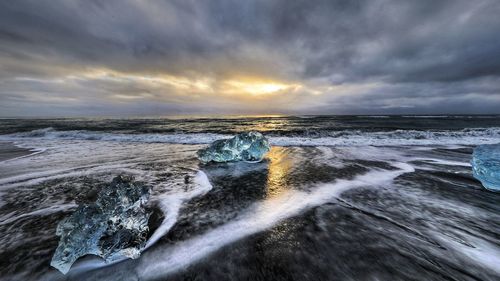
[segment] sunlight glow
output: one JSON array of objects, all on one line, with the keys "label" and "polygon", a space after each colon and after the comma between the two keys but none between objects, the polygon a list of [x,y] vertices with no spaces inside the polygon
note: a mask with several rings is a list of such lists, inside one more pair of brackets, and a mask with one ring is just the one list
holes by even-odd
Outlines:
[{"label": "sunlight glow", "polygon": [[287,84],[276,82],[269,82],[246,80],[228,80],[223,83],[226,92],[230,92],[243,93],[253,95],[262,95],[275,93],[286,90],[290,90],[295,89],[299,87],[299,85],[293,84]]},{"label": "sunlight glow", "polygon": [[244,77],[215,79],[211,77],[206,76],[191,77],[166,74],[160,74],[152,75],[136,73],[135,74],[119,72],[107,69],[99,69],[90,69],[78,75],[70,75],[65,77],[66,80],[102,80],[112,82],[123,82],[147,84],[154,87],[171,87],[186,93],[218,93],[232,95],[236,95],[255,96],[282,93],[286,91],[294,91],[303,87],[303,85],[270,80],[264,78]]},{"label": "sunlight glow", "polygon": [[269,164],[267,184],[267,197],[272,197],[276,196],[284,191],[288,189],[287,179],[289,176],[289,172],[293,164],[287,153],[286,148],[280,147],[272,147],[270,151],[267,155],[267,157],[269,160]]}]

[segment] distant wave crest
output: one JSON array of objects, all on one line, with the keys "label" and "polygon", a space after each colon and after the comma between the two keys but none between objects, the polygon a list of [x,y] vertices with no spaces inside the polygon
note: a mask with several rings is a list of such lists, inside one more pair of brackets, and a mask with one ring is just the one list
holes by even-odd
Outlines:
[{"label": "distant wave crest", "polygon": [[[490,128],[473,128],[458,130],[400,130],[368,132],[360,130],[322,131],[310,131],[292,136],[282,136],[270,134],[266,135],[273,145],[284,146],[362,146],[366,145],[379,146],[420,145],[474,145],[500,142],[500,127],[492,127]],[[37,130],[0,136],[0,140],[9,141],[20,140],[29,138],[51,140],[88,140],[122,142],[165,143],[188,144],[206,144],[218,139],[231,137],[230,135],[210,133],[171,133],[167,134],[106,132],[81,130],[59,131],[52,128],[46,128]]]}]

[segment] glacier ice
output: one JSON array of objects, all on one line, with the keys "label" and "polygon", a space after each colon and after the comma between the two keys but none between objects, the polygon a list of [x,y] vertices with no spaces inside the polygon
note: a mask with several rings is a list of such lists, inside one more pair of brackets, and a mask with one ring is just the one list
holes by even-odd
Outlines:
[{"label": "glacier ice", "polygon": [[209,147],[198,151],[198,157],[203,163],[214,162],[247,161],[261,161],[266,153],[271,149],[268,141],[261,133],[252,131],[237,134],[234,138],[214,141]]},{"label": "glacier ice", "polygon": [[150,214],[144,206],[149,198],[150,188],[134,181],[132,177],[122,175],[114,178],[110,185],[101,190],[95,203],[80,205],[75,212],[58,224],[56,235],[61,237],[59,243],[50,264],[63,273],[67,273],[72,265],[78,258],[88,254],[100,256],[108,262],[124,257],[137,258],[145,245],[149,229],[148,224]]},{"label": "glacier ice", "polygon": [[479,145],[474,149],[471,163],[474,177],[480,181],[486,189],[494,191],[500,191],[500,144],[491,144],[487,145]]}]

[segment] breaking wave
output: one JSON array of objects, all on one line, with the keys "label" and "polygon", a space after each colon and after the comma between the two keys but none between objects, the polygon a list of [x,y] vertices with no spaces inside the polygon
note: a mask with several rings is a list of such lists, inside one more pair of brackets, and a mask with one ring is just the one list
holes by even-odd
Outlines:
[{"label": "breaking wave", "polygon": [[[491,127],[489,128],[471,128],[459,130],[403,130],[381,131],[345,130],[335,131],[309,131],[305,133],[288,136],[283,136],[272,133],[267,135],[272,145],[283,146],[364,146],[368,145],[375,146],[420,145],[472,145],[496,143],[500,142],[500,127]],[[159,143],[190,144],[206,144],[218,139],[231,137],[232,135],[212,133],[171,133],[167,134],[139,133],[104,132],[82,130],[60,131],[50,128],[46,128],[27,132],[1,135],[0,140],[9,141],[19,141],[29,139],[58,140],[88,140],[122,142]]]}]

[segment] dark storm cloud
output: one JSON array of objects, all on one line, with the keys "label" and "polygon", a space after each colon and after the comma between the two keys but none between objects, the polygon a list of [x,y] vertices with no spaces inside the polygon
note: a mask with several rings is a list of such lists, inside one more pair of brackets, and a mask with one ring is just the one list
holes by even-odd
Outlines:
[{"label": "dark storm cloud", "polygon": [[[297,91],[282,99],[283,104],[275,104],[276,111],[325,112],[343,103],[345,111],[362,112],[431,112],[461,107],[463,112],[500,112],[499,84],[500,70],[500,4],[497,0],[455,1],[338,0],[300,1],[280,0],[228,1],[61,1],[20,1],[0,1],[0,99],[5,107],[23,109],[23,99],[27,105],[46,98],[47,102],[60,103],[60,107],[101,103],[113,108],[112,100],[116,95],[145,98],[146,112],[155,101],[177,105],[196,112],[217,94],[205,93],[205,99],[188,98],[178,89],[131,79],[83,78],[57,81],[62,77],[99,69],[134,75],[177,75],[194,78],[202,76],[214,79],[213,88],[220,89],[217,81],[240,75],[304,84],[302,96]],[[358,85],[350,95],[325,91],[320,95],[310,95],[330,85]],[[244,104],[238,104],[226,97],[220,97],[220,104],[211,104],[221,112],[245,109]],[[367,91],[363,85],[375,82],[378,86]]]}]

